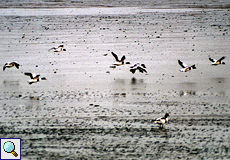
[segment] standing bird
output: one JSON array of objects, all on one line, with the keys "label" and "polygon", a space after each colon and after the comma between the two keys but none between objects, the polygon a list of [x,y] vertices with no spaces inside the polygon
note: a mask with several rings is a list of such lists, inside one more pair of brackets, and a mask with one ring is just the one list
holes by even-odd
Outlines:
[{"label": "standing bird", "polygon": [[58,52],[65,51],[67,50],[63,48],[64,46],[65,45],[60,45],[57,47],[53,47],[50,49],[49,50],[49,51],[52,50],[55,52]]},{"label": "standing bird", "polygon": [[[116,61],[113,65],[117,66],[124,65],[125,64],[124,61],[126,58],[124,54],[120,60],[119,60],[117,55],[113,52],[110,53],[114,56],[114,57]],[[130,63],[130,62],[126,62],[126,64],[131,64]]]},{"label": "standing bird", "polygon": [[227,57],[224,56],[219,59],[220,60],[212,59],[209,55],[209,59],[212,63],[212,65],[216,65],[223,64],[224,65],[226,63],[221,61]]},{"label": "standing bird", "polygon": [[145,64],[136,63],[135,65],[134,63],[134,65],[129,68],[131,68],[130,71],[131,72],[134,74],[136,70],[140,70],[138,71],[142,73],[145,72],[147,73],[146,69],[144,68],[146,68]]},{"label": "standing bird", "polygon": [[6,68],[10,68],[15,66],[18,70],[20,65],[15,61],[12,62],[8,62],[3,66],[3,70],[4,72]]},{"label": "standing bird", "polygon": [[155,119],[154,123],[156,123],[156,124],[160,125],[161,129],[162,128],[164,124],[168,122],[168,117],[170,116],[169,113],[165,113],[164,117],[160,117],[156,119]]},{"label": "standing bird", "polygon": [[36,83],[42,80],[48,80],[44,77],[40,78],[40,75],[39,74],[37,75],[33,73],[27,72],[23,73],[28,76],[30,76],[31,79],[27,81],[29,84]]},{"label": "standing bird", "polygon": [[193,69],[197,69],[195,65],[195,64],[189,67],[190,66],[188,66],[183,62],[179,60],[178,61],[179,65],[183,68],[179,70],[182,72],[185,72],[189,71]]}]

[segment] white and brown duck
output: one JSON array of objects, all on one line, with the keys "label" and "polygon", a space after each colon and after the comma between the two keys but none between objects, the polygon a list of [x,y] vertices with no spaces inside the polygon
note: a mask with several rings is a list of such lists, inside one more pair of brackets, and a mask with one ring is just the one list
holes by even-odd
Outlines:
[{"label": "white and brown duck", "polygon": [[189,71],[193,69],[197,69],[195,65],[195,64],[191,66],[186,65],[185,63],[179,60],[178,61],[179,65],[183,68],[178,71],[185,72]]},{"label": "white and brown duck", "polygon": [[11,68],[15,66],[18,70],[20,65],[21,64],[19,64],[15,61],[11,62],[4,63],[6,64],[3,66],[3,70],[4,72],[6,68]]},{"label": "white and brown duck", "polygon": [[212,65],[218,65],[223,64],[224,66],[225,62],[221,61],[223,60],[227,57],[224,56],[217,60],[212,58],[209,56],[209,59],[212,63]]},{"label": "white and brown duck", "polygon": [[127,63],[124,62],[126,58],[124,54],[121,58],[120,60],[117,55],[113,52],[110,53],[114,56],[116,62],[112,64],[115,66],[118,66],[126,64],[130,64],[130,62],[125,62]]},{"label": "white and brown duck", "polygon": [[65,51],[67,50],[63,48],[64,46],[65,45],[60,45],[57,47],[53,47],[50,49],[49,50],[49,51],[52,50],[55,52],[58,52]]},{"label": "white and brown duck", "polygon": [[165,113],[164,117],[160,117],[155,119],[154,123],[155,123],[159,125],[161,126],[159,127],[164,127],[162,126],[166,123],[168,123],[168,117],[170,116],[169,113]]},{"label": "white and brown duck", "polygon": [[41,79],[39,74],[29,73],[31,72],[25,72],[24,75],[30,76],[31,79],[27,81],[30,85],[31,84],[39,82],[42,80],[47,80],[46,77],[42,77]]}]

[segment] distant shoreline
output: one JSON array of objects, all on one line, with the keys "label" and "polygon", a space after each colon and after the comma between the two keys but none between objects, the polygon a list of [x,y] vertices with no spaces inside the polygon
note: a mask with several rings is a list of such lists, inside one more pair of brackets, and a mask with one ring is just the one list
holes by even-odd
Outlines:
[{"label": "distant shoreline", "polygon": [[107,7],[105,8],[122,7],[141,7],[151,9],[183,9],[187,8],[196,9],[230,9],[230,4],[228,0],[224,0],[220,1],[221,0],[212,1],[212,4],[208,1],[202,0],[189,1],[181,0],[176,0],[172,1],[170,0],[152,1],[138,0],[134,1],[130,0],[126,0],[120,1],[116,0],[112,1],[106,0],[102,1],[94,0],[83,0],[85,1],[77,0],[42,0],[40,1],[32,0],[28,2],[24,1],[19,2],[15,1],[2,1],[0,5],[0,9],[7,8],[18,8],[37,9],[41,9],[62,8],[89,8],[93,7],[102,8]]},{"label": "distant shoreline", "polygon": [[193,12],[212,11],[215,9],[146,9],[138,7],[115,7],[111,8],[91,7],[89,8],[56,8],[44,9],[38,8],[34,9],[28,8],[10,8],[0,9],[0,16],[45,16],[49,15],[53,16],[62,15],[123,15],[132,14],[151,13],[161,12],[168,13],[178,13]]}]

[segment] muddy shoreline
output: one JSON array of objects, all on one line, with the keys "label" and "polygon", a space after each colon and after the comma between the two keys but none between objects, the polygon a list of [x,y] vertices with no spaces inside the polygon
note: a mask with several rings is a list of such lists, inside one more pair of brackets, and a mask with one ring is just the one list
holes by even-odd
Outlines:
[{"label": "muddy shoreline", "polygon": [[[190,9],[182,6],[178,10],[167,3],[156,10],[150,5],[148,10],[141,0],[141,7],[131,8],[137,4],[126,5],[126,9],[113,4],[112,10],[108,7],[91,8],[94,12],[85,14],[85,10],[77,9],[72,12],[70,8],[54,8],[46,10],[37,9],[24,11],[19,9],[23,4],[6,3],[5,8],[0,10],[0,19],[1,23],[0,42],[1,66],[10,61],[16,61],[21,64],[20,69],[12,68],[0,72],[0,138],[22,138],[22,159],[230,159],[229,147],[230,142],[229,138],[230,104],[229,98],[230,90],[230,78],[229,45],[230,41],[229,30],[228,9],[211,9]],[[129,64],[115,68],[109,68],[114,61],[110,51],[116,52],[120,56],[125,55],[132,64],[137,62],[146,63],[148,74],[137,73],[133,74],[129,72]],[[25,72],[34,72],[46,77],[48,81],[43,81],[36,84],[28,85],[28,77],[23,74]],[[155,118],[163,116],[166,111],[170,113],[169,122],[162,130],[153,122]],[[190,65],[196,64],[197,69],[185,73],[179,72],[180,67],[177,62],[178,58]],[[213,67],[208,59],[209,55],[214,58],[226,56],[226,65]],[[67,51],[57,53],[47,50],[60,44],[64,45]],[[28,4],[27,8],[46,5],[42,1],[40,5],[35,2]],[[55,6],[65,3],[76,3],[72,1],[59,2]],[[116,0],[110,3],[118,3]],[[213,2],[213,6],[217,5]]]}]

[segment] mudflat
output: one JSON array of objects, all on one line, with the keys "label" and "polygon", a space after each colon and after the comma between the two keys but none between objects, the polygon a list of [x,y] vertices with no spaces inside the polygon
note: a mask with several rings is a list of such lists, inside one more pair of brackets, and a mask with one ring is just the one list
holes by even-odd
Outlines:
[{"label": "mudflat", "polygon": [[[0,48],[1,60],[0,64],[2,68],[6,62],[16,61],[21,65],[19,69],[13,68],[8,68],[0,73],[0,138],[22,138],[22,159],[229,159],[230,135],[229,127],[230,117],[230,102],[229,98],[230,90],[230,75],[229,46],[230,42],[229,29],[230,28],[228,2],[216,3],[205,5],[200,2],[188,4],[183,1],[177,1],[172,4],[170,0],[160,4],[149,4],[144,1],[132,3],[125,1],[123,5],[117,1],[109,3],[81,1],[42,2],[38,4],[32,1],[31,3],[22,3],[5,2],[5,6],[1,5],[0,13],[1,31]],[[116,53],[120,59],[124,54],[127,61],[133,64],[138,62],[146,64],[148,73],[138,73],[132,74],[128,64],[111,68],[115,60],[111,53]],[[31,78],[23,74],[30,71],[48,79],[31,85],[26,82]],[[162,117],[166,112],[170,113],[169,121],[162,129],[154,123],[155,118]],[[181,67],[178,63],[178,59],[189,65],[195,64],[197,68],[188,72],[180,72]],[[208,56],[216,59],[226,56],[224,60],[225,65],[212,66]],[[58,52],[49,51],[50,48],[59,46],[63,44],[66,51]]]}]

